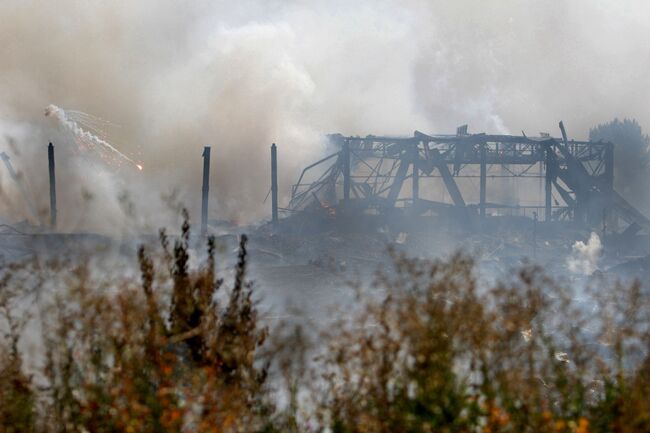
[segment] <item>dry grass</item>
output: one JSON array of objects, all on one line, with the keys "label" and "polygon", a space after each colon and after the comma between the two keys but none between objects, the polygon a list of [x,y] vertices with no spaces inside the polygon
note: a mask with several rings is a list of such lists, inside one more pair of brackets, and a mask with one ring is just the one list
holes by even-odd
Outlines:
[{"label": "dry grass", "polygon": [[[0,308],[7,333],[0,351],[0,432],[203,432],[268,431],[399,432],[650,432],[650,303],[638,284],[593,291],[588,309],[534,266],[522,269],[506,283],[480,290],[473,276],[474,263],[461,254],[447,261],[422,261],[394,254],[394,268],[378,275],[374,284],[387,296],[360,297],[360,315],[343,319],[325,333],[316,348],[310,349],[301,330],[275,333],[267,340],[267,330],[260,326],[250,284],[246,280],[246,238],[242,236],[234,279],[229,285],[215,275],[215,240],[207,241],[207,260],[195,270],[189,267],[189,225],[186,221],[174,246],[162,231],[159,252],[139,251],[140,280],[98,279],[87,264],[25,264],[6,269],[0,282]],[[25,288],[26,269],[32,287],[41,287],[53,271],[64,274],[65,287],[41,314],[45,358],[39,380],[25,376],[18,344],[24,324],[11,303]],[[274,391],[288,396],[286,408],[274,408]],[[268,369],[273,363],[278,379],[267,384]]]},{"label": "dry grass", "polygon": [[428,262],[395,255],[395,271],[379,275],[375,284],[389,293],[381,302],[369,302],[364,314],[354,320],[354,326],[344,322],[331,334],[324,362],[324,392],[317,394],[320,420],[335,432],[603,432],[650,432],[649,324],[650,304],[638,285],[597,293],[598,314],[594,316],[573,301],[569,293],[544,276],[540,268],[524,268],[507,284],[501,284],[486,291],[479,291],[472,275],[473,261],[461,254],[446,262]]}]

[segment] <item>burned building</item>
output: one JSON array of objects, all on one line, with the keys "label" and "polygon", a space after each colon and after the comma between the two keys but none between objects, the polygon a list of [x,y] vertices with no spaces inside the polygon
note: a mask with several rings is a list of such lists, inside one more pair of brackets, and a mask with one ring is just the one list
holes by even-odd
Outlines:
[{"label": "burned building", "polygon": [[377,136],[355,137],[336,134],[329,136],[335,152],[304,169],[291,191],[291,200],[286,211],[290,215],[306,212],[321,216],[325,219],[343,218],[348,222],[366,215],[365,221],[426,220],[446,221],[463,230],[471,230],[488,226],[502,217],[531,219],[549,226],[567,224],[612,233],[632,233],[650,229],[650,221],[613,189],[615,148],[613,143],[569,140],[560,121],[561,139],[545,134],[535,137],[507,135],[469,134],[466,126],[460,127],[455,135],[429,135],[416,131],[412,137],[387,137]]}]

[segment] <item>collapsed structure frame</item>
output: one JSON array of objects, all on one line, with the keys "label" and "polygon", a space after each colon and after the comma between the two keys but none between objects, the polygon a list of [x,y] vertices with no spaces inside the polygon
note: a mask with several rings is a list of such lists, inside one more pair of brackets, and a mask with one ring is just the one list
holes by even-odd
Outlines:
[{"label": "collapsed structure frame", "polygon": [[[412,215],[423,215],[427,213],[451,215],[464,226],[469,227],[477,220],[486,219],[488,209],[518,209],[533,208],[536,219],[539,211],[545,221],[571,221],[589,226],[608,225],[615,231],[622,221],[628,230],[636,232],[642,229],[650,229],[650,221],[614,190],[614,145],[610,142],[568,140],[563,122],[559,123],[562,138],[556,138],[547,134],[537,137],[506,135],[468,134],[466,124],[458,129],[456,135],[430,135],[415,131],[412,137],[394,137],[376,136],[356,137],[333,134],[328,137],[337,150],[328,156],[305,168],[292,188],[288,212],[298,212],[324,208],[333,214],[340,211],[382,214],[408,213]],[[541,177],[544,183],[544,203],[536,206],[523,206],[487,201],[487,187],[488,169],[500,165],[502,173],[499,177],[512,178]],[[421,192],[422,179],[440,177],[451,202],[426,199]],[[458,180],[465,177],[479,177],[478,202],[468,203]],[[320,176],[312,182],[304,182],[309,173],[320,170]],[[540,165],[540,171],[536,175],[531,168]]]}]

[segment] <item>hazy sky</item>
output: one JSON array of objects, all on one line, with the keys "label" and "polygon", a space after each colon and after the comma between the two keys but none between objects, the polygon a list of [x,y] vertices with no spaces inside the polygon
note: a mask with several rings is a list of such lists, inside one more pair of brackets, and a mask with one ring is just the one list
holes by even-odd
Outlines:
[{"label": "hazy sky", "polygon": [[[125,202],[131,201],[139,220],[163,225],[165,209],[159,195],[178,189],[178,199],[196,211],[200,194],[201,148],[213,145],[212,216],[242,221],[268,216],[268,205],[261,204],[269,188],[268,154],[271,142],[278,142],[281,172],[280,185],[284,200],[301,167],[325,152],[321,138],[324,133],[410,135],[415,129],[435,133],[452,133],[459,124],[468,123],[470,132],[484,131],[534,135],[541,131],[557,134],[557,122],[563,118],[571,137],[585,138],[590,127],[617,117],[633,117],[650,130],[650,3],[646,1],[587,0],[403,1],[281,1],[59,0],[55,1],[1,0],[0,150],[11,150],[2,136],[12,136],[21,155],[12,155],[18,168],[28,173],[30,187],[41,207],[47,206],[44,147],[48,140],[56,140],[60,169],[61,220],[68,229],[114,227],[123,225]],[[93,114],[116,124],[108,130],[110,142],[145,165],[143,173],[118,174],[73,155],[72,139],[42,112],[49,103]],[[16,220],[24,210],[6,174],[2,172],[3,219]]]}]

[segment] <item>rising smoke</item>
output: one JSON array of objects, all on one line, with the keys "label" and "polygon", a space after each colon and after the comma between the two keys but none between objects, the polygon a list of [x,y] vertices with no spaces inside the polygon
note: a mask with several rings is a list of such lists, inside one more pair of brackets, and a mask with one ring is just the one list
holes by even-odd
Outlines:
[{"label": "rising smoke", "polygon": [[[10,153],[42,209],[47,207],[46,143],[53,140],[57,146],[61,228],[112,231],[131,223],[170,224],[170,210],[160,196],[176,190],[175,200],[188,206],[197,215],[200,187],[201,147],[213,145],[212,217],[248,222],[269,215],[263,201],[269,188],[268,154],[271,142],[279,143],[281,198],[286,202],[288,189],[301,167],[324,153],[323,134],[336,131],[348,134],[409,134],[415,129],[433,132],[453,132],[458,124],[469,123],[471,131],[537,134],[540,130],[556,134],[557,121],[562,118],[575,138],[585,138],[590,127],[614,117],[636,117],[642,125],[650,125],[649,87],[643,85],[650,61],[649,5],[642,1],[589,0],[480,2],[476,1],[245,1],[241,2],[149,0],[133,2],[3,0],[0,4],[3,67],[0,71],[0,148]],[[73,144],[70,134],[42,116],[42,109],[49,104],[87,112],[121,126],[111,133],[111,144],[146,167],[141,176],[126,175],[76,157],[67,147]],[[18,192],[2,172],[2,215],[11,221],[27,216]]]},{"label": "rising smoke", "polygon": [[586,243],[582,241],[577,241],[573,244],[571,253],[567,260],[567,267],[569,271],[578,274],[589,275],[598,269],[598,264],[602,251],[602,244],[599,236],[593,231]]}]

